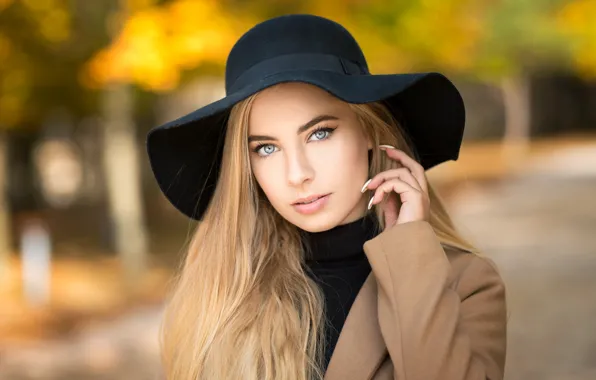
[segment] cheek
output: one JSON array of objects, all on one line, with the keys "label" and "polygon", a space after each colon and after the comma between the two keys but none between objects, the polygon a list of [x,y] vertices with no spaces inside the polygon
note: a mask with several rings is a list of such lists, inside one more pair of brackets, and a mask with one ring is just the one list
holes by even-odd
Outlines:
[{"label": "cheek", "polygon": [[258,184],[272,204],[276,204],[276,197],[279,198],[279,195],[282,194],[281,189],[282,185],[281,181],[282,175],[279,171],[274,162],[271,162],[271,159],[260,161],[256,161],[259,159],[254,159],[251,163],[253,173]]},{"label": "cheek", "polygon": [[[357,142],[350,139],[347,139],[327,147],[318,161],[325,164],[319,166],[318,174],[324,178],[333,178],[337,181],[344,182],[349,182],[361,179],[360,177],[368,175],[368,150],[365,143]],[[321,169],[325,173],[320,173]]]},{"label": "cheek", "polygon": [[342,182],[346,190],[354,188],[354,189],[358,190],[358,198],[361,194],[360,191],[361,187],[368,178],[369,174],[367,156],[366,154],[362,154],[356,155],[355,153],[352,157],[348,157],[344,164],[341,166]]}]

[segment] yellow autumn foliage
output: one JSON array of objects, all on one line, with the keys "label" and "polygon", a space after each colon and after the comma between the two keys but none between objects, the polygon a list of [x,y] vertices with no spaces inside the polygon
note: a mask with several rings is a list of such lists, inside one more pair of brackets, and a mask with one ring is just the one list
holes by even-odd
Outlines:
[{"label": "yellow autumn foliage", "polygon": [[[195,67],[204,62],[213,62],[223,66],[226,57],[236,39],[258,20],[252,19],[242,19],[221,8],[217,0],[176,0],[164,6],[147,6],[153,0],[125,0],[130,3],[143,4],[145,9],[132,14],[113,44],[98,54],[91,62],[84,78],[87,84],[97,86],[113,81],[131,81],[147,89],[158,91],[171,90],[178,85],[181,71]],[[396,6],[389,0],[379,0],[368,2],[353,0],[334,0],[320,1],[308,0],[301,3],[303,11],[336,20],[353,33],[365,52],[372,72],[381,73],[412,70],[421,67],[443,68],[448,71],[465,71],[473,65],[475,48],[482,37],[482,19],[485,8],[476,6],[474,1],[468,0],[457,2],[441,0],[428,0],[412,2],[406,13],[397,13],[390,27],[376,28],[361,22],[360,10],[368,8],[381,12],[387,7]],[[262,7],[266,7],[268,2],[263,0]]]},{"label": "yellow autumn foliage", "polygon": [[69,6],[65,0],[20,0],[25,7],[29,10],[35,21],[41,35],[50,43],[62,43],[70,38],[72,29],[71,22],[71,15],[69,11]]},{"label": "yellow autumn foliage", "polygon": [[14,0],[0,0],[0,11],[1,11],[6,8],[14,2]]},{"label": "yellow autumn foliage", "polygon": [[[19,44],[9,38],[9,33],[5,33],[0,30],[0,60],[1,64],[0,77],[0,127],[5,128],[15,126],[24,121],[36,105],[31,101],[35,72],[35,63],[27,55]],[[68,0],[18,0],[27,11],[27,15],[33,29],[28,32],[41,38],[40,42],[48,46],[54,46],[67,42],[72,34],[72,20]],[[4,11],[16,1],[10,0],[0,0],[0,11]]]},{"label": "yellow autumn foliage", "polygon": [[99,86],[108,82],[123,82],[132,81],[147,89],[158,91],[171,90],[178,85],[181,71],[200,65],[205,62],[222,63],[243,29],[238,21],[229,17],[220,8],[217,1],[209,0],[179,0],[164,6],[151,6],[132,14],[113,44],[96,55],[89,64],[84,76],[85,83],[91,86]]},{"label": "yellow autumn foliage", "polygon": [[[386,73],[400,71],[440,70],[445,72],[462,73],[493,70],[510,65],[521,65],[514,56],[482,56],[489,33],[491,13],[497,12],[503,1],[480,2],[473,0],[414,0],[398,3],[393,0],[330,0],[324,1],[304,0],[299,2],[301,10],[336,20],[352,32],[363,48],[373,73]],[[85,76],[86,83],[97,86],[113,81],[134,82],[147,89],[157,91],[171,90],[179,84],[181,73],[208,61],[222,66],[230,49],[237,38],[258,21],[258,16],[243,19],[223,8],[217,0],[175,0],[163,6],[155,5],[156,0],[123,0],[133,12],[112,45],[99,53],[91,62]],[[569,38],[571,57],[582,74],[596,77],[596,0],[574,0],[563,4],[554,21],[557,28]],[[541,5],[535,5],[540,17],[528,11],[528,22],[543,21],[550,25],[554,17]],[[276,3],[271,0],[260,0],[256,9],[263,8]],[[515,41],[496,41],[501,46],[515,45]],[[535,30],[529,27],[528,31],[540,34],[538,25]]]},{"label": "yellow autumn foliage", "polygon": [[459,72],[470,69],[474,63],[475,51],[483,36],[483,27],[484,9],[474,4],[479,2],[467,1],[424,0],[417,3],[417,7],[412,7],[401,19],[397,31],[402,38],[396,42],[402,44],[425,66],[431,65],[435,67],[440,67],[444,70]]},{"label": "yellow autumn foliage", "polygon": [[31,69],[29,64],[19,51],[15,48],[7,37],[0,33],[0,62],[4,62],[0,79],[0,127],[12,127],[18,124],[26,116],[27,100],[31,92]]},{"label": "yellow autumn foliage", "polygon": [[581,74],[587,77],[596,78],[596,0],[576,0],[568,3],[563,7],[557,15],[557,24],[561,31],[569,37],[571,51],[573,60]]}]

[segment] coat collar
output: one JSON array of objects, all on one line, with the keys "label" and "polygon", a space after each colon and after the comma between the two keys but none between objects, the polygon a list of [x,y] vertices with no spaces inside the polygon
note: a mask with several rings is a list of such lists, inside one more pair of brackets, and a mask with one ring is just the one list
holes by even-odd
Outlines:
[{"label": "coat collar", "polygon": [[361,288],[348,314],[323,380],[370,379],[386,357],[387,351],[378,323],[377,306],[377,286],[375,277],[371,272]]}]

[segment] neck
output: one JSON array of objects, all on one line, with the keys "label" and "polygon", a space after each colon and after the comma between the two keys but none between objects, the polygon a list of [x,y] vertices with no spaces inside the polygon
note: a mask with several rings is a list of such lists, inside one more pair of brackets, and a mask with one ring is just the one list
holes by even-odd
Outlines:
[{"label": "neck", "polygon": [[375,214],[370,213],[354,221],[337,226],[329,230],[315,233],[302,231],[302,239],[306,261],[335,261],[349,259],[363,255],[363,244],[368,240],[372,239],[378,232],[378,225]]}]

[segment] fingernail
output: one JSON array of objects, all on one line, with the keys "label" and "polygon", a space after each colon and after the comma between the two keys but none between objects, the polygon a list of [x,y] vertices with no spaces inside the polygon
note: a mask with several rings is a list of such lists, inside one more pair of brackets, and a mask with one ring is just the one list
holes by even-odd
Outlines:
[{"label": "fingernail", "polygon": [[396,149],[396,148],[390,145],[379,145],[379,148],[382,149]]},{"label": "fingernail", "polygon": [[371,209],[373,200],[374,200],[374,196],[372,197],[371,198],[368,204],[368,207],[367,207],[369,211]]},{"label": "fingernail", "polygon": [[368,180],[367,180],[363,186],[361,190],[361,193],[364,193],[369,183],[371,182],[372,178]]}]

